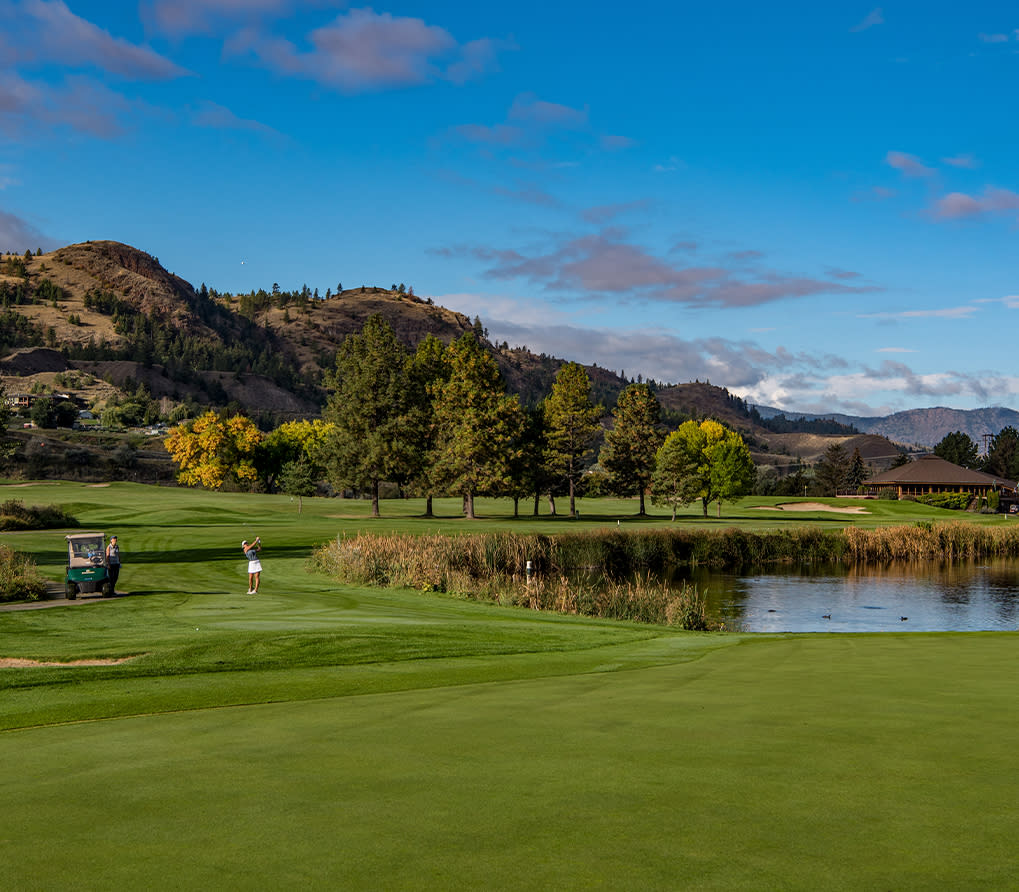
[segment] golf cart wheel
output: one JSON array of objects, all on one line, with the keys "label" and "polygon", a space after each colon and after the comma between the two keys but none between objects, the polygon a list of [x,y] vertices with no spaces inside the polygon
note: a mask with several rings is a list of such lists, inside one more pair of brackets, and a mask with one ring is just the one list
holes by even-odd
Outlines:
[{"label": "golf cart wheel", "polygon": [[114,588],[112,582],[108,579],[102,583],[101,588],[101,593],[103,597],[112,597],[114,594]]},{"label": "golf cart wheel", "polygon": [[75,600],[77,597],[77,587],[75,583],[71,582],[66,582],[66,598],[69,600]]}]

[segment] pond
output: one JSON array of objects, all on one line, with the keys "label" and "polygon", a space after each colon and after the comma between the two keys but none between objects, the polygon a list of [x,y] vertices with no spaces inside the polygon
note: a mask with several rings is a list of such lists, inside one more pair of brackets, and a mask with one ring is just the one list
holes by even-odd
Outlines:
[{"label": "pond", "polygon": [[876,566],[808,566],[768,568],[767,572],[740,574],[698,569],[677,572],[675,581],[688,581],[707,594],[709,613],[730,626],[753,632],[835,632],[1016,630],[1019,626],[1019,562],[1009,559],[945,563],[898,563]]}]

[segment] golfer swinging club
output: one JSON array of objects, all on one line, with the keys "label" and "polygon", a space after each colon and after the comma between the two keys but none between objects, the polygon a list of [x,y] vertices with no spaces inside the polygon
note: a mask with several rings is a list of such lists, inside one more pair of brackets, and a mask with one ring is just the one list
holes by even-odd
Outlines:
[{"label": "golfer swinging club", "polygon": [[260,575],[262,568],[258,555],[261,548],[260,537],[256,537],[253,543],[243,540],[241,544],[242,549],[248,560],[248,567],[249,589],[246,594],[250,595],[257,594],[260,581]]}]

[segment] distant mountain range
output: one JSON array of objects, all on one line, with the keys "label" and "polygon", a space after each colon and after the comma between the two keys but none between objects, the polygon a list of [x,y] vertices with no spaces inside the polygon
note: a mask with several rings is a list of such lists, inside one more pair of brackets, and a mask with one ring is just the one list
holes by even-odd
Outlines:
[{"label": "distant mountain range", "polygon": [[1019,412],[1005,407],[992,407],[968,410],[937,407],[908,410],[884,416],[856,416],[840,413],[820,414],[798,413],[772,407],[756,406],[762,417],[769,418],[781,414],[790,419],[830,419],[853,426],[862,433],[876,434],[902,444],[931,448],[950,433],[961,431],[969,436],[983,450],[984,436],[995,435],[1008,425],[1019,429]]}]

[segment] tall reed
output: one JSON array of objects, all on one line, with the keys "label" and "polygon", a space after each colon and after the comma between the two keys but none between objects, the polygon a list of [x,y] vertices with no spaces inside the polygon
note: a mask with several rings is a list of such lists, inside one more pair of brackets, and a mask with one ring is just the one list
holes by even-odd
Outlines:
[{"label": "tall reed", "polygon": [[[517,534],[509,532],[423,536],[367,533],[339,537],[316,550],[314,560],[318,567],[343,583],[416,588],[564,612],[697,627],[696,592],[672,589],[665,583],[653,583],[650,576],[675,567],[700,565],[736,569],[778,563],[878,563],[896,560],[920,561],[1019,556],[1019,526],[989,528],[957,522],[948,524],[921,523],[868,530],[852,527],[830,531],[809,526],[771,531],[678,529],[625,532],[608,530],[552,535]],[[529,561],[534,574],[526,576]]]}]

